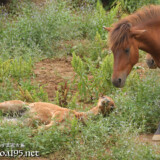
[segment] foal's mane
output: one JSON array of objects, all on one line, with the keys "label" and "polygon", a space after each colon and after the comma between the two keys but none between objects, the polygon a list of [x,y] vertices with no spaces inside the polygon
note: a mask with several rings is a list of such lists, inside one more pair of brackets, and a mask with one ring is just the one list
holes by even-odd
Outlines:
[{"label": "foal's mane", "polygon": [[149,5],[139,10],[123,19],[114,24],[113,25],[111,32],[110,30],[109,40],[109,44],[110,48],[112,48],[116,49],[117,47],[125,45],[129,39],[130,34],[129,33],[131,27],[134,26],[141,24],[153,19],[154,18],[160,17],[160,5],[158,6],[153,5]]}]

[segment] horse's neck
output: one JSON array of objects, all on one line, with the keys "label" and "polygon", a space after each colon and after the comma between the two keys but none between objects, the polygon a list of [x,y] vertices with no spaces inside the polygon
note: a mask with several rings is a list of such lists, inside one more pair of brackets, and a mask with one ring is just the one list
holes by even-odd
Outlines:
[{"label": "horse's neck", "polygon": [[141,37],[137,38],[139,49],[140,49],[146,52],[150,53],[156,62],[156,64],[157,64],[159,68],[160,66],[160,35],[159,37],[160,33],[160,19],[156,20],[152,20],[147,23],[146,23],[142,26],[139,27],[139,29],[145,29],[146,31],[146,33]]},{"label": "horse's neck", "polygon": [[152,45],[151,49],[150,50],[149,46],[142,45],[144,46],[142,47],[140,47],[138,48],[150,54],[153,58],[156,63],[156,64],[160,69],[160,48],[155,46],[156,45]]}]

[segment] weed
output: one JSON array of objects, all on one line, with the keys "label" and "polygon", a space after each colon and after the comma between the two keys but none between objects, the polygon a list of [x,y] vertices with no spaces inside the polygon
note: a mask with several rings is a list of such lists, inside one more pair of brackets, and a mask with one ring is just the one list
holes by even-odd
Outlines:
[{"label": "weed", "polygon": [[87,96],[90,100],[91,99],[94,97],[98,98],[99,94],[110,94],[113,90],[113,88],[111,82],[111,78],[113,62],[113,56],[107,52],[108,53],[103,52],[103,48],[105,45],[105,41],[102,40],[100,34],[97,33],[95,38],[94,45],[94,52],[89,56],[91,57],[84,57],[84,62],[78,55],[77,57],[75,53],[73,53],[72,65],[77,75],[76,77],[78,82],[77,87],[78,85],[79,94],[86,100]]},{"label": "weed", "polygon": [[[152,4],[159,4],[160,3],[159,0],[149,0],[143,1],[131,0],[133,1],[127,0],[119,0],[118,3],[119,1],[120,2],[123,9],[123,10],[128,12],[131,13],[135,11],[139,8],[140,8],[145,5]],[[116,3],[118,2],[116,0],[113,4]]]},{"label": "weed", "polygon": [[37,84],[32,85],[30,81],[26,82],[28,81],[23,82],[23,81],[18,84],[21,85],[17,88],[19,88],[19,92],[16,95],[18,100],[19,99],[23,101],[32,102],[36,102],[41,101],[48,102],[48,94],[44,91],[43,86],[35,85]]},{"label": "weed", "polygon": [[68,82],[63,83],[65,84],[59,85],[58,89],[56,86],[55,88],[56,92],[56,96],[55,101],[56,99],[56,104],[62,107],[66,107],[68,104],[68,95],[69,87],[67,83]]},{"label": "weed", "polygon": [[4,61],[1,58],[0,61],[0,73],[1,81],[7,77],[10,78],[8,77],[14,78],[18,80],[23,77],[24,78],[26,78],[30,76],[32,72],[33,62],[31,58],[30,58],[26,61],[25,61],[20,57],[21,58],[17,58]]}]

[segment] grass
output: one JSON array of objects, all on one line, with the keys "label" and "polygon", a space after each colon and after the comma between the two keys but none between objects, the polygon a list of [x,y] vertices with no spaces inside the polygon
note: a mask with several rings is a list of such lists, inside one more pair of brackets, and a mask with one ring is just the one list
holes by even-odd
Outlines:
[{"label": "grass", "polygon": [[[135,67],[128,79],[126,86],[122,89],[115,89],[110,82],[112,72],[113,58],[107,46],[107,34],[102,28],[103,24],[109,26],[117,20],[117,14],[122,11],[120,3],[106,13],[99,1],[93,5],[92,1],[86,1],[87,5],[78,6],[69,4],[69,2],[59,0],[55,0],[45,4],[45,6],[37,6],[33,3],[19,2],[19,8],[12,7],[8,13],[2,6],[0,18],[0,51],[0,101],[15,99],[31,102],[38,101],[49,101],[47,93],[44,91],[43,86],[33,82],[35,76],[33,71],[35,62],[47,57],[47,58],[61,56],[65,57],[73,55],[72,65],[76,74],[75,80],[68,87],[64,85],[58,87],[55,102],[71,109],[82,109],[88,101],[92,105],[82,110],[90,110],[88,109],[96,104],[99,95],[106,94],[112,97],[117,105],[117,109],[109,116],[104,118],[100,116],[93,120],[89,120],[86,127],[74,120],[71,123],[71,128],[61,131],[55,126],[48,130],[39,132],[35,134],[32,128],[10,125],[0,126],[0,144],[9,143],[22,143],[26,146],[23,148],[13,148],[18,149],[37,151],[42,155],[47,157],[51,152],[56,159],[104,159],[123,160],[134,159],[139,160],[143,159],[156,160],[160,159],[160,154],[149,144],[144,144],[135,139],[139,134],[148,133],[154,133],[158,125],[160,112],[159,105],[159,70],[150,71],[146,69],[142,78]],[[0,151],[6,151],[12,148],[0,147]],[[141,61],[144,57],[141,52]],[[72,92],[73,88],[78,90]],[[67,93],[63,91],[67,89]]]}]

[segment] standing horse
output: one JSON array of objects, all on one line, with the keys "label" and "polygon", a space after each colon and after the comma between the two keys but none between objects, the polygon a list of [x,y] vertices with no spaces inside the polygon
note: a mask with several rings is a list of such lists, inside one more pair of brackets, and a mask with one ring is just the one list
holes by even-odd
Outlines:
[{"label": "standing horse", "polygon": [[[109,45],[114,55],[114,64],[113,69],[112,82],[115,87],[123,87],[125,84],[126,79],[133,67],[138,61],[139,57],[139,49],[149,53],[153,58],[157,66],[160,68],[160,6],[157,6],[152,5],[145,7],[138,11],[130,15],[114,24],[113,23],[113,27],[109,28],[110,27],[106,27],[104,28],[110,32],[109,37]],[[153,140],[160,140],[160,123],[159,126],[154,136],[153,135]]]},{"label": "standing horse", "polygon": [[150,54],[147,54],[146,57],[146,62],[149,68],[152,69],[156,69],[157,67],[157,66],[154,60]]}]

